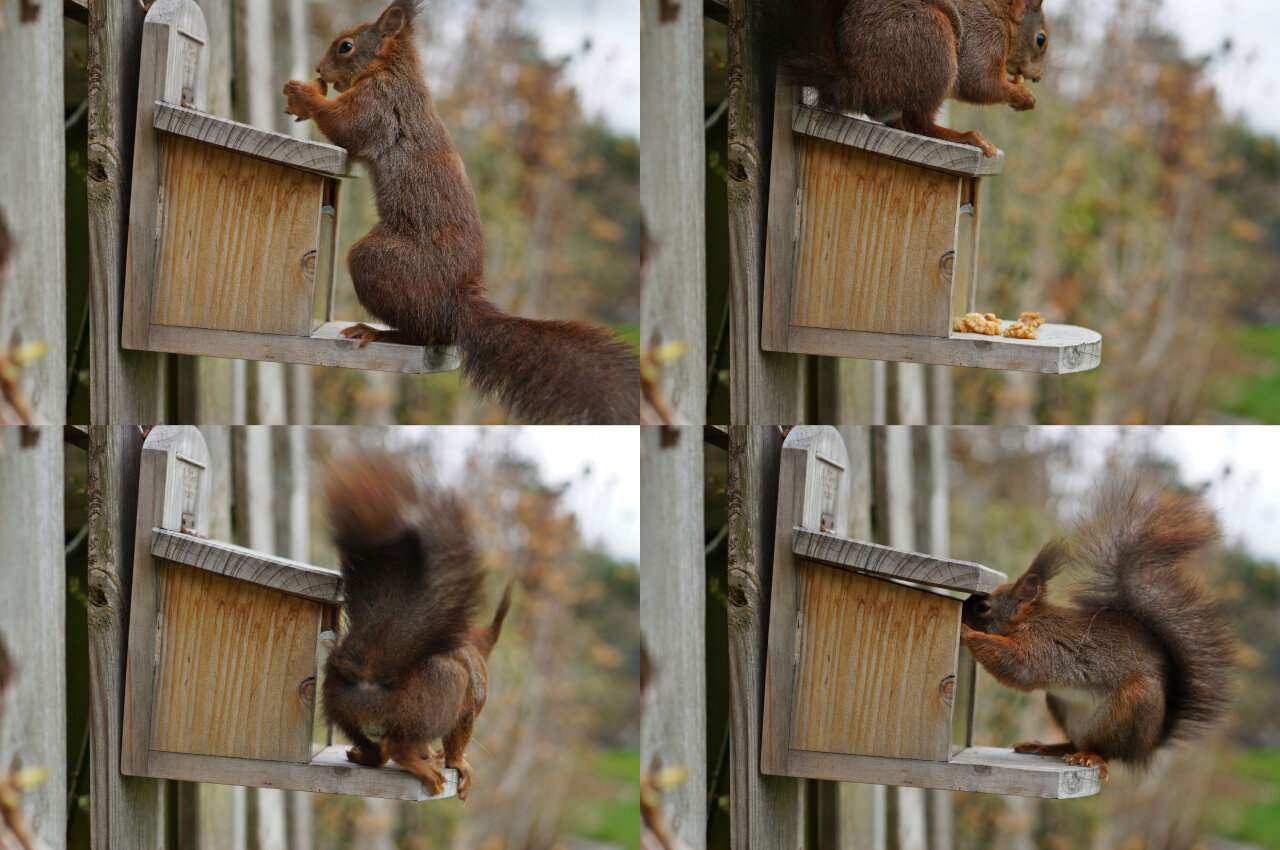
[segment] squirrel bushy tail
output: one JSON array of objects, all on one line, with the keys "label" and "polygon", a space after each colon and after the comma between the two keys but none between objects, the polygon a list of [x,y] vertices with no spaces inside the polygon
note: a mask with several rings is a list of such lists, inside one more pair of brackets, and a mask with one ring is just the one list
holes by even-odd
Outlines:
[{"label": "squirrel bushy tail", "polygon": [[456,342],[461,352],[463,376],[479,391],[494,396],[520,420],[533,424],[638,424],[640,392],[638,362],[625,344],[601,327],[575,321],[530,319],[509,315],[476,292],[466,300],[469,321],[460,322]]},{"label": "squirrel bushy tail", "polygon": [[1213,596],[1187,567],[1186,560],[1220,536],[1213,512],[1198,494],[1166,492],[1153,482],[1129,474],[1103,487],[1091,514],[1076,527],[1076,541],[1081,559],[1090,568],[1075,602],[1087,610],[1109,609],[1136,621],[1159,642],[1170,661],[1166,673],[1166,704],[1162,741],[1188,737],[1221,719],[1232,697],[1227,673],[1235,651],[1235,640],[1221,618]]},{"label": "squirrel bushy tail", "polygon": [[509,581],[505,588],[497,608],[490,623],[473,638],[473,642],[480,651],[483,656],[487,659],[500,636],[503,624],[510,608],[513,582]]},{"label": "squirrel bushy tail", "polygon": [[382,669],[401,669],[427,656],[451,651],[466,643],[479,602],[483,573],[476,559],[462,503],[450,492],[419,485],[403,458],[382,450],[363,450],[336,459],[324,470],[323,485],[333,537],[339,555],[343,590],[351,629],[345,639],[376,647]]}]

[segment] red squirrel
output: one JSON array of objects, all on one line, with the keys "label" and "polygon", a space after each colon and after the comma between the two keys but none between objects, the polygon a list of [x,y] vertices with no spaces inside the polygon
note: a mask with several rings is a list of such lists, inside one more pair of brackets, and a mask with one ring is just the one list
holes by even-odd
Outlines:
[{"label": "red squirrel", "polygon": [[758,0],[760,25],[775,54],[783,76],[793,84],[816,87],[820,109],[862,113],[896,128],[937,139],[976,146],[991,158],[997,149],[976,131],[960,132],[939,126],[934,119],[948,97],[975,104],[1007,104],[1018,111],[1035,108],[1036,98],[1016,77],[1023,72],[1008,67],[1008,59],[1028,6],[1033,7],[1043,22],[1039,0]]},{"label": "red squirrel", "polygon": [[[1200,496],[1167,492],[1145,479],[1129,476],[1114,480],[1100,491],[1091,515],[1079,524],[1072,536],[1046,543],[1023,576],[986,597],[974,596],[964,603],[960,636],[976,660],[1001,683],[1021,691],[1045,690],[1048,710],[1069,741],[1055,744],[1028,742],[1013,744],[1016,752],[1061,755],[1068,764],[1100,767],[1103,779],[1108,776],[1107,761],[1118,761],[1142,769],[1166,743],[1193,737],[1221,719],[1230,700],[1228,673],[1235,650],[1234,639],[1218,612],[1214,597],[1187,568],[1187,559],[1219,536],[1215,516]],[[1048,601],[1047,584],[1063,566],[1077,558],[1086,566],[1084,584],[1067,606]]]},{"label": "red squirrel", "polygon": [[[325,136],[367,166],[381,220],[349,250],[348,265],[358,299],[370,314],[392,326],[388,331],[357,324],[342,330],[345,337],[359,337],[362,346],[372,341],[456,345],[461,352],[463,373],[479,391],[495,396],[522,421],[551,424],[636,424],[639,420],[640,383],[637,358],[623,342],[601,327],[575,321],[545,321],[510,316],[487,299],[484,284],[484,237],[476,198],[449,132],[440,120],[424,78],[412,28],[422,0],[396,0],[374,21],[339,34],[317,66],[320,81],[289,81],[284,87],[288,111],[300,120],[312,118]],[[328,84],[340,93],[331,100],[324,96]]]},{"label": "red squirrel", "polygon": [[[479,605],[484,573],[477,560],[463,506],[453,494],[419,485],[403,460],[385,452],[367,450],[332,462],[325,470],[323,484],[334,543],[339,555],[348,627],[326,662],[322,693],[325,716],[353,742],[347,758],[359,764],[376,767],[391,759],[421,779],[433,796],[444,791],[442,765],[458,770],[458,797],[467,799],[473,770],[463,756],[488,693],[488,660],[511,604],[510,582],[489,625],[477,628],[471,624]],[[443,750],[438,755],[429,744],[441,738]]]}]

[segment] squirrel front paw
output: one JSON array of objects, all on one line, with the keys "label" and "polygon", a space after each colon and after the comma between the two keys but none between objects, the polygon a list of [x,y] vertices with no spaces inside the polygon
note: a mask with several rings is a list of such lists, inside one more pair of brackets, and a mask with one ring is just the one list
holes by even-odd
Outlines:
[{"label": "squirrel front paw", "polygon": [[307,105],[312,96],[318,95],[323,96],[326,85],[322,80],[308,81],[290,80],[284,86],[282,92],[288,101],[284,112],[295,116],[297,122],[313,117]]},{"label": "squirrel front paw", "polygon": [[1037,101],[1035,95],[1025,85],[1017,84],[1012,87],[1010,95],[1009,104],[1011,108],[1017,111],[1025,111],[1033,109],[1036,105]]}]

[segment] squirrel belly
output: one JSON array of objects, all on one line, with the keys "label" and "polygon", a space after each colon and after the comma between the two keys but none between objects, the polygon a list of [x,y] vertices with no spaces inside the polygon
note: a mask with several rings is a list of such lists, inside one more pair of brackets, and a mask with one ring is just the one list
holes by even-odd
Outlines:
[{"label": "squirrel belly", "polygon": [[[964,602],[961,637],[978,662],[1000,682],[1023,691],[1044,690],[1049,711],[1070,740],[1064,745],[1016,744],[1017,751],[1064,755],[1070,764],[1100,765],[1105,773],[1108,759],[1143,768],[1166,743],[1194,738],[1222,719],[1231,697],[1229,673],[1236,641],[1218,613],[1216,601],[1187,566],[1189,558],[1218,537],[1214,514],[1199,495],[1171,493],[1144,479],[1132,476],[1115,479],[1100,490],[1090,514],[1079,523],[1070,537],[1049,542],[1018,581]],[[1084,565],[1081,587],[1066,606],[1046,599],[1048,582],[1073,559]]]},{"label": "squirrel belly", "polygon": [[344,336],[359,337],[361,345],[376,341],[422,345],[456,345],[460,350],[465,378],[527,422],[571,424],[637,424],[641,392],[637,357],[605,328],[578,322],[538,321],[509,316],[489,301],[484,290],[484,235],[476,196],[451,137],[438,115],[423,74],[411,27],[421,0],[395,0],[376,21],[339,34],[317,67],[320,79],[340,93],[330,100],[308,83],[291,79],[284,88],[290,114],[313,119],[327,138],[367,165],[380,222],[348,251],[348,265],[358,300],[372,316],[392,327],[386,331],[359,324],[343,329]]}]

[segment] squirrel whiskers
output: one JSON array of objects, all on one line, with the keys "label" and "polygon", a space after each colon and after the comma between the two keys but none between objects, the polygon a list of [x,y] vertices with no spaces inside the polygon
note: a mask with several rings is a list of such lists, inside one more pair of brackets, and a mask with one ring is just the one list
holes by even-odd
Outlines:
[{"label": "squirrel whiskers", "polygon": [[[360,764],[379,767],[390,758],[420,778],[433,796],[444,789],[442,765],[458,769],[458,794],[464,801],[470,788],[471,769],[464,757],[476,720],[488,696],[488,658],[510,606],[511,585],[507,588],[489,625],[473,628],[484,574],[476,558],[463,506],[452,493],[419,485],[402,460],[382,451],[363,451],[334,461],[324,472],[323,485],[334,542],[339,554],[348,627],[326,662],[323,701],[326,717],[353,741],[347,757]],[[437,755],[429,743],[441,738],[443,750]]]},{"label": "squirrel whiskers", "polygon": [[[1069,740],[1061,744],[1017,743],[1015,751],[1065,756],[1067,763],[1101,767],[1103,778],[1112,759],[1142,769],[1167,742],[1193,737],[1222,719],[1230,699],[1228,672],[1235,650],[1234,639],[1220,616],[1213,596],[1188,569],[1187,559],[1219,536],[1214,515],[1199,495],[1170,493],[1141,478],[1128,475],[1103,486],[1090,513],[1069,538],[1050,541],[1016,582],[1000,587],[988,597],[973,596],[965,602],[960,635],[976,660],[1001,683],[1022,691],[1045,690],[1048,710]],[[1066,606],[1047,601],[1047,586],[1060,569],[1077,559],[1086,567],[1082,588]]]},{"label": "squirrel whiskers", "polygon": [[[377,20],[339,34],[317,66],[318,82],[289,81],[284,87],[289,112],[301,120],[311,117],[327,138],[367,165],[380,221],[349,249],[348,264],[357,298],[370,314],[392,326],[385,331],[359,323],[343,330],[344,337],[420,345],[456,345],[461,353],[463,376],[480,391],[493,395],[522,421],[549,424],[633,424],[639,421],[640,386],[638,360],[623,342],[602,327],[575,321],[546,321],[510,316],[488,300],[484,285],[484,236],[477,200],[451,136],[438,115],[424,78],[413,34],[413,20],[422,5],[414,0],[395,0]],[[333,100],[323,96],[330,84],[340,93]]]}]

